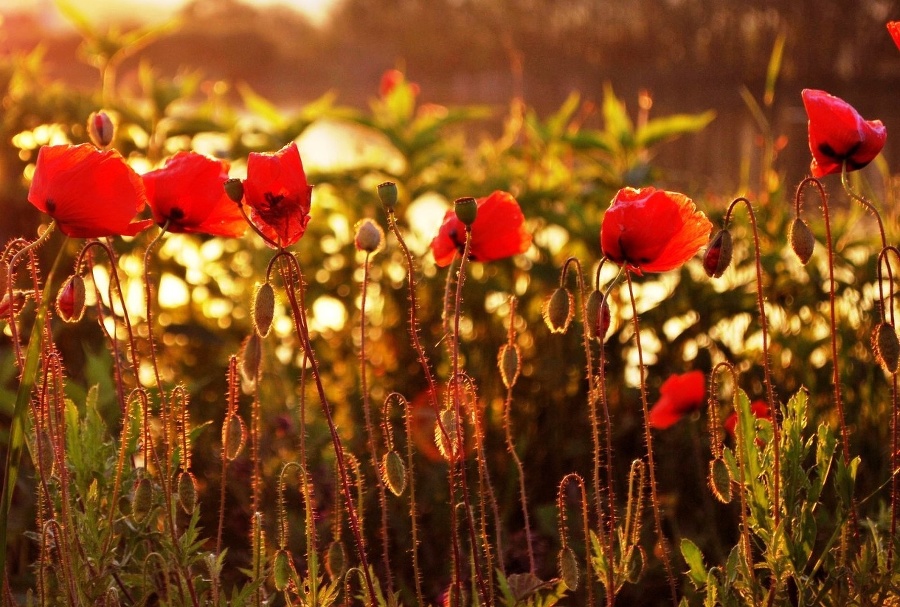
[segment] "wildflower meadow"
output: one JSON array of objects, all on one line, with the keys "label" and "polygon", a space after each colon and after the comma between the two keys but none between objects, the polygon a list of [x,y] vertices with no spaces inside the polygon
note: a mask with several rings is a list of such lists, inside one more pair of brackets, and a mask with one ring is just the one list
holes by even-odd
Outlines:
[{"label": "wildflower meadow", "polygon": [[[896,275],[900,273],[895,174],[881,155],[889,135],[882,121],[856,111],[864,89],[842,98],[808,87],[794,100],[808,122],[807,141],[787,140],[769,128],[758,132],[757,175],[742,192],[683,191],[652,161],[658,148],[676,148],[709,125],[715,113],[654,115],[649,97],[635,107],[607,85],[599,101],[575,93],[547,117],[517,98],[502,109],[422,103],[422,89],[400,69],[386,69],[365,110],[340,106],[332,94],[290,111],[244,86],[236,98],[225,81],[202,87],[200,77],[166,78],[142,62],[135,88],[116,81],[120,58],[141,36],[129,32],[84,41],[98,84],[90,94],[44,85],[39,52],[4,59],[0,133],[22,194],[4,213],[40,226],[3,244],[0,278],[0,440],[3,467],[0,530],[3,605],[305,605],[547,607],[553,605],[792,606],[900,605],[900,413]],[[356,146],[356,157],[322,162],[327,145],[309,134],[325,121]],[[779,167],[777,151],[787,146],[809,147],[809,174],[793,184]],[[759,117],[770,111],[784,49],[782,38],[773,50],[766,89],[747,103]],[[493,116],[500,126],[495,135],[476,135],[471,126]],[[870,35],[900,38],[900,21]]]}]

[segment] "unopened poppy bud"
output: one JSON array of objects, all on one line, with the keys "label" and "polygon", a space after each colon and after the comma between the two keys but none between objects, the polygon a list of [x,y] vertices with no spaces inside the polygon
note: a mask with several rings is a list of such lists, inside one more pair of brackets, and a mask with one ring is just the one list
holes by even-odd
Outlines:
[{"label": "unopened poppy bud", "polygon": [[546,302],[544,306],[543,314],[545,322],[552,333],[565,333],[574,315],[574,299],[568,289],[562,287],[558,287]]},{"label": "unopened poppy bud", "polygon": [[471,197],[464,197],[456,199],[454,204],[455,208],[455,213],[458,219],[469,228],[474,222],[477,215],[477,201]]},{"label": "unopened poppy bud", "polygon": [[232,201],[240,205],[242,202],[244,194],[244,188],[243,183],[240,179],[234,178],[230,178],[223,182],[223,186],[226,194]]},{"label": "unopened poppy bud", "polygon": [[227,461],[233,461],[239,456],[243,449],[246,441],[246,427],[241,417],[237,414],[233,414],[228,417],[223,427],[222,437],[225,457]]},{"label": "unopened poppy bud", "polygon": [[611,316],[610,309],[605,297],[601,291],[595,290],[589,296],[586,304],[587,324],[586,328],[589,333],[589,337],[602,341],[605,338],[611,324]]},{"label": "unopened poppy bud", "polygon": [[569,590],[576,591],[578,586],[579,576],[579,570],[577,560],[575,555],[571,548],[566,547],[560,551],[558,561],[560,574],[560,578]]},{"label": "unopened poppy bud", "polygon": [[377,193],[383,205],[387,211],[393,211],[395,208],[398,201],[398,190],[397,185],[393,182],[388,181],[382,183],[377,186]]},{"label": "unopened poppy bud", "polygon": [[9,293],[5,291],[0,299],[0,321],[8,320],[10,313],[15,314],[19,312],[25,301],[25,291],[17,290],[13,292],[12,300],[10,298]]},{"label": "unopened poppy bud", "polygon": [[115,126],[108,114],[104,111],[92,112],[88,119],[87,126],[87,131],[92,142],[97,147],[101,149],[105,149],[110,146],[114,138],[115,132]]},{"label": "unopened poppy bud", "polygon": [[240,361],[240,369],[243,380],[247,383],[251,385],[255,383],[262,357],[261,348],[261,339],[255,330],[245,341],[242,349]]},{"label": "unopened poppy bud", "polygon": [[389,451],[384,456],[382,460],[381,467],[382,478],[385,484],[392,493],[396,496],[400,496],[404,492],[407,480],[406,477],[406,467],[400,455],[395,451]]},{"label": "unopened poppy bud", "polygon": [[356,233],[354,241],[358,250],[373,253],[377,252],[382,248],[384,241],[384,233],[380,226],[368,218],[360,221],[356,227]]},{"label": "unopened poppy bud", "polygon": [[152,509],[153,501],[153,490],[151,482],[148,478],[144,477],[137,481],[134,487],[132,499],[131,515],[134,522],[140,524],[146,519]]},{"label": "unopened poppy bud", "polygon": [[266,282],[261,285],[258,289],[254,300],[253,311],[254,326],[257,333],[260,337],[266,337],[270,331],[274,316],[275,300],[274,290],[270,283]]},{"label": "unopened poppy bud", "polygon": [[711,241],[704,255],[703,262],[704,269],[708,276],[712,278],[717,278],[721,276],[729,266],[731,262],[733,250],[732,237],[729,230],[723,229],[718,232]]},{"label": "unopened poppy bud", "polygon": [[191,514],[196,506],[197,500],[197,495],[196,480],[191,472],[187,471],[180,474],[177,481],[177,492],[179,503],[186,514]]},{"label": "unopened poppy bud", "polygon": [[80,275],[75,274],[69,277],[63,285],[58,294],[56,302],[57,311],[62,320],[69,323],[74,323],[80,321],[83,316],[85,308],[85,287],[84,282]]},{"label": "unopened poppy bud", "polygon": [[285,590],[290,582],[292,575],[292,567],[290,554],[285,549],[279,549],[274,556],[273,569],[274,584],[277,591],[281,592]]},{"label": "unopened poppy bud", "polygon": [[789,241],[793,250],[798,257],[801,263],[805,265],[810,259],[814,249],[815,243],[815,238],[808,226],[798,216],[793,222],[789,231]]},{"label": "unopened poppy bud", "polygon": [[329,547],[326,554],[325,563],[326,569],[332,579],[338,579],[342,577],[345,572],[346,562],[345,550],[343,544],[339,541],[334,541]]},{"label": "unopened poppy bud", "polygon": [[723,458],[717,458],[710,461],[709,468],[709,475],[708,479],[710,488],[716,499],[722,503],[726,504],[731,502],[732,498],[732,479],[729,470]]},{"label": "unopened poppy bud", "polygon": [[504,385],[507,389],[511,388],[516,382],[520,372],[520,359],[518,346],[515,344],[504,344],[499,351],[498,360],[498,364],[501,374],[501,378]]},{"label": "unopened poppy bud", "polygon": [[900,342],[893,326],[887,323],[882,322],[877,325],[873,331],[872,338],[872,345],[876,359],[881,366],[887,371],[892,374],[897,372],[900,361]]}]

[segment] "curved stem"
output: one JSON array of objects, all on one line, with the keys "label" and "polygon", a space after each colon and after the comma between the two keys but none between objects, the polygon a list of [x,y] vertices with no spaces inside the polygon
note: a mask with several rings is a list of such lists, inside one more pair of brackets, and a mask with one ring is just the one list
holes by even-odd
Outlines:
[{"label": "curved stem", "polygon": [[54,219],[40,235],[37,239],[26,245],[12,256],[7,266],[7,296],[10,302],[8,315],[8,321],[15,350],[17,363],[21,370],[23,364],[24,358],[21,344],[19,340],[18,331],[15,321],[15,300],[13,287],[16,267],[22,257],[46,243],[56,226],[56,223]]},{"label": "curved stem", "polygon": [[645,371],[640,334],[640,327],[637,309],[630,272],[626,272],[625,276],[628,287],[628,292],[633,314],[632,318],[638,357],[640,380],[640,396],[644,419],[644,432],[648,458],[650,492],[656,531],[668,580],[673,605],[678,605],[677,593],[668,542],[663,532],[659,498],[658,498],[654,456],[652,446],[652,435],[650,430],[649,413],[649,405],[646,392]]},{"label": "curved stem", "polygon": [[768,325],[762,288],[763,281],[758,227],[755,213],[749,200],[743,197],[737,197],[729,206],[725,216],[724,223],[727,227],[733,210],[739,203],[743,203],[750,219],[754,245],[754,256],[757,288],[756,292],[762,339],[764,381],[769,409],[772,414],[774,471],[773,476],[774,482],[773,489],[774,497],[773,501],[774,525],[777,529],[780,522],[781,516],[780,465],[780,405],[775,401],[774,384],[771,377],[769,347]]},{"label": "curved stem", "polygon": [[[557,511],[559,518],[559,533],[561,540],[561,550],[568,549],[567,517],[564,499],[566,485],[570,482],[576,482],[580,488],[583,531],[585,544],[586,582],[589,606],[595,605],[593,591],[591,546],[588,511],[588,502],[584,480],[577,473],[569,473],[561,480],[557,494]],[[616,590],[612,587],[607,587],[607,605],[612,604]],[[607,569],[613,569],[613,562],[607,561]]]}]

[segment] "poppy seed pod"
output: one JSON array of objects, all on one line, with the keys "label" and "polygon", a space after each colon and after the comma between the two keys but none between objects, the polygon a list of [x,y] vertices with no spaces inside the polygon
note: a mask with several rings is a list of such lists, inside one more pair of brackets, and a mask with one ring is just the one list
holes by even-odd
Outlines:
[{"label": "poppy seed pod", "polygon": [[384,242],[384,233],[380,226],[368,218],[362,220],[357,224],[354,242],[357,249],[369,253],[375,253],[381,250]]},{"label": "poppy seed pod", "polygon": [[100,149],[104,149],[110,146],[114,138],[115,132],[115,126],[107,112],[101,111],[90,113],[87,123],[87,130],[92,143]]},{"label": "poppy seed pod", "polygon": [[232,201],[238,204],[241,204],[244,194],[244,188],[243,183],[240,179],[234,178],[230,178],[223,182],[223,186],[226,194]]},{"label": "poppy seed pod", "polygon": [[275,298],[274,290],[270,283],[266,282],[261,285],[257,290],[254,300],[253,311],[254,326],[257,333],[260,337],[266,337],[270,331],[274,316]]},{"label": "poppy seed pod", "polygon": [[900,342],[893,326],[887,323],[882,322],[877,325],[873,331],[872,336],[872,345],[876,360],[886,371],[893,374],[897,372],[900,361]]},{"label": "poppy seed pod", "polygon": [[454,210],[457,217],[465,226],[469,227],[474,223],[477,216],[478,207],[477,202],[473,197],[463,197],[455,200],[454,205]]},{"label": "poppy seed pod", "polygon": [[396,183],[388,181],[382,183],[377,186],[377,192],[381,202],[385,209],[390,212],[394,210],[398,201],[398,189]]},{"label": "poppy seed pod", "polygon": [[56,302],[57,311],[62,320],[69,323],[75,323],[81,320],[83,316],[85,308],[85,287],[84,282],[80,275],[75,274],[69,277],[59,291]]},{"label": "poppy seed pod", "polygon": [[543,314],[545,322],[552,333],[565,333],[574,315],[574,299],[570,292],[565,287],[558,287],[546,302],[544,307]]},{"label": "poppy seed pod", "polygon": [[802,264],[806,265],[810,259],[815,246],[815,238],[808,226],[798,216],[793,222],[789,231],[789,241],[792,248]]},{"label": "poppy seed pod", "polygon": [[718,232],[711,241],[703,258],[703,267],[708,276],[712,278],[717,278],[721,276],[729,266],[732,260],[733,246],[732,237],[729,230],[723,229]]}]

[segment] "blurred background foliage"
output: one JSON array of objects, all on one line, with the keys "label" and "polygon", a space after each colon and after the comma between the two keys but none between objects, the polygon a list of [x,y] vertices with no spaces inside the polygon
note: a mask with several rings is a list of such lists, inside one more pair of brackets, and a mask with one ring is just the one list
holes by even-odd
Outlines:
[{"label": "blurred background foliage", "polygon": [[[540,307],[559,280],[559,269],[568,255],[580,258],[590,287],[600,255],[598,233],[603,213],[616,189],[626,185],[682,188],[716,222],[734,195],[747,195],[758,213],[774,376],[780,399],[805,386],[818,417],[832,419],[825,260],[819,202],[810,197],[804,212],[820,242],[809,266],[801,267],[785,243],[796,176],[783,166],[781,151],[806,149],[802,138],[786,139],[776,102],[780,75],[800,76],[830,50],[810,58],[799,52],[789,24],[813,22],[858,27],[862,17],[839,20],[853,3],[835,2],[820,13],[793,4],[777,13],[788,34],[759,41],[740,55],[766,53],[762,78],[747,73],[741,110],[750,123],[749,147],[720,151],[741,158],[728,190],[703,186],[724,181],[666,170],[665,158],[698,149],[690,142],[723,119],[711,111],[662,114],[649,91],[621,97],[608,81],[595,96],[571,92],[552,107],[536,108],[520,91],[502,103],[438,105],[430,86],[441,79],[439,69],[416,63],[432,80],[413,83],[398,71],[391,86],[378,91],[376,72],[364,104],[346,105],[331,91],[301,104],[287,103],[243,79],[211,76],[191,67],[191,56],[178,44],[201,35],[195,21],[118,30],[91,25],[71,6],[65,11],[82,36],[79,58],[94,69],[87,89],[62,82],[45,46],[0,56],[0,183],[4,238],[33,235],[40,218],[25,201],[28,181],[40,145],[87,140],[84,125],[90,112],[105,107],[119,124],[115,145],[142,172],[179,150],[191,149],[231,160],[233,176],[242,176],[247,152],[273,150],[297,140],[314,191],[311,226],[295,249],[305,273],[315,346],[349,451],[366,454],[359,372],[361,257],[353,247],[354,224],[366,216],[386,225],[374,187],[386,179],[399,183],[401,225],[417,258],[422,338],[440,378],[449,373],[441,320],[446,271],[435,267],[427,248],[453,198],[505,189],[516,195],[535,237],[529,254],[490,264],[472,264],[465,291],[462,349],[467,369],[477,383],[488,426],[489,457],[508,534],[506,562],[511,569],[527,567],[513,470],[503,440],[501,421],[503,390],[495,360],[510,323],[508,297],[519,299],[515,327],[525,366],[514,394],[512,419],[516,443],[524,461],[545,579],[554,574],[557,541],[554,500],[557,482],[571,470],[587,476],[591,465],[580,323],[563,336],[551,336],[541,320]],[[213,429],[201,433],[193,464],[205,500],[212,504],[219,488],[218,439],[224,404],[226,363],[250,332],[250,297],[271,253],[251,234],[239,241],[168,234],[150,270],[159,284],[159,330],[166,381],[185,383],[191,394],[193,423],[213,420]],[[762,396],[761,337],[756,313],[752,239],[740,207],[733,223],[736,262],[720,280],[709,281],[696,259],[677,272],[643,277],[636,285],[651,400],[665,377],[727,359],[737,363],[750,398]],[[829,179],[836,251],[842,374],[854,451],[863,455],[860,495],[875,494],[862,507],[875,512],[886,499],[889,387],[868,348],[876,280],[871,218],[848,204],[836,180]],[[733,541],[735,509],[713,504],[703,490],[707,452],[704,420],[694,417],[658,435],[661,492],[672,537],[691,536],[707,555],[726,554]],[[377,406],[393,390],[418,403],[426,385],[408,338],[403,256],[389,235],[387,248],[373,259],[366,314],[371,400]],[[282,464],[297,457],[300,350],[282,297],[272,336],[264,342],[263,440],[267,503],[274,501],[274,477]],[[610,295],[614,319],[606,354],[617,476],[624,481],[630,460],[644,453],[630,307],[621,288]],[[487,34],[491,23],[521,20],[516,36],[534,35],[528,44],[561,44],[569,38],[564,18],[553,19],[554,3],[471,2],[470,20],[449,19],[477,50],[490,43],[518,49],[523,40]],[[347,2],[331,26],[338,37],[351,27],[359,56],[377,46],[380,74],[406,46],[391,28],[394,20],[424,19],[424,3]],[[85,321],[77,326],[54,326],[71,378],[69,388],[75,398],[96,382],[114,418],[106,352],[97,327]],[[412,438],[419,447],[420,492],[437,504],[446,503],[445,464],[430,455],[431,411],[419,404]],[[335,490],[330,440],[317,408],[307,410],[307,426],[324,528]],[[247,559],[249,463],[244,460],[229,480],[229,524],[231,554]],[[268,53],[264,48],[240,43],[241,6],[208,0],[194,3],[184,13],[228,15],[232,38],[213,26],[204,35],[229,52]],[[889,242],[896,242],[895,182],[884,159],[853,178],[886,209]],[[444,570],[447,513],[424,504],[422,562],[425,571]],[[141,319],[140,260],[148,236],[120,243],[119,264],[133,318]],[[673,63],[693,61],[739,18],[731,12],[722,29],[710,28],[670,56]],[[651,30],[659,44],[687,44],[683,36],[664,35],[673,25],[664,13],[627,23]],[[409,551],[405,506],[391,502],[396,556]],[[656,567],[647,574],[639,599],[628,586],[622,599],[639,605],[664,578]],[[682,21],[699,10],[720,14],[718,2],[694,0],[677,13]],[[606,63],[610,38],[597,38],[597,48],[581,60]],[[303,66],[324,91],[333,66]],[[616,52],[642,63],[642,47],[623,46]],[[444,577],[425,579],[428,596],[440,594]],[[12,574],[28,576],[27,559],[11,562]],[[577,5],[599,19],[602,3],[581,2]],[[866,62],[867,45],[854,46],[853,64]],[[725,71],[738,57],[727,53],[713,61]],[[510,71],[507,77],[528,88],[533,77]],[[856,39],[817,33],[823,45]],[[108,278],[100,262],[94,275],[101,293]],[[746,3],[763,21],[774,18],[757,3]],[[202,526],[212,530],[216,508],[208,507]],[[168,52],[179,58],[176,74],[162,59]],[[563,43],[563,64],[579,53]],[[549,65],[545,75],[559,79],[564,70]],[[539,21],[525,4],[548,15]],[[889,67],[900,74],[900,56]]]}]

